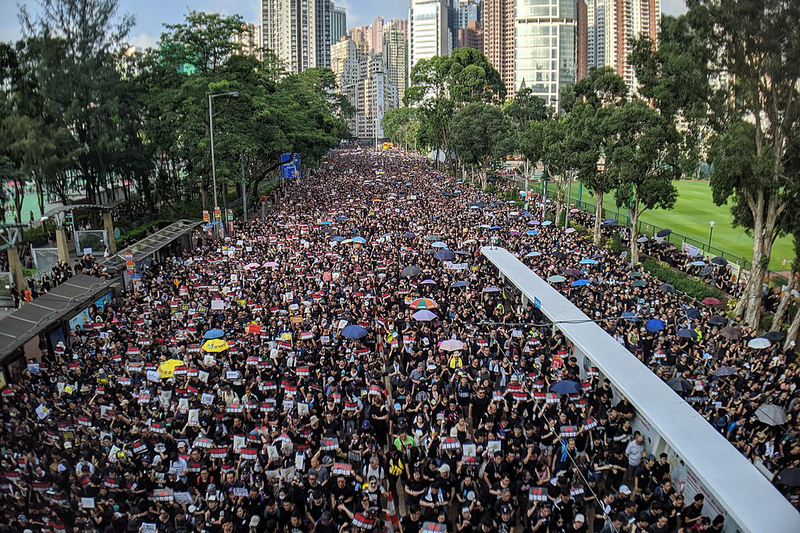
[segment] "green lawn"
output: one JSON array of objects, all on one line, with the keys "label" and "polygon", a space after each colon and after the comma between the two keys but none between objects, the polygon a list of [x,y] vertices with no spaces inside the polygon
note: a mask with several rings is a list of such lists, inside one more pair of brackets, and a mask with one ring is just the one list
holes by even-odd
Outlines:
[{"label": "green lawn", "polygon": [[[673,210],[660,210],[646,211],[640,218],[643,224],[651,224],[659,227],[672,229],[676,233],[707,244],[709,240],[709,221],[715,221],[711,245],[730,254],[751,260],[753,239],[745,233],[743,228],[733,228],[729,205],[717,206],[712,202],[712,196],[708,181],[683,180],[675,183],[680,193]],[[794,247],[790,237],[785,237],[777,240],[773,247],[770,265],[772,271],[789,271],[794,257]],[[626,208],[617,209],[614,204],[613,193],[605,196],[606,214],[608,218],[618,218],[623,225],[628,217]],[[589,208],[594,209],[594,196],[584,188],[581,195],[581,202],[591,204]],[[576,181],[572,187],[572,202],[577,200],[579,187]],[[679,245],[682,239],[674,235],[671,240]],[[548,184],[549,194],[554,194],[554,187]],[[612,211],[619,211],[620,215],[616,217]],[[532,184],[531,189],[536,190]]]}]

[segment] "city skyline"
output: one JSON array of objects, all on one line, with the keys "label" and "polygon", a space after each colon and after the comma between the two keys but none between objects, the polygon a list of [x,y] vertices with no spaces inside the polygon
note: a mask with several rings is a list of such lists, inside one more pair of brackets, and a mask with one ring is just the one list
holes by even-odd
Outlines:
[{"label": "city skyline", "polygon": [[[129,39],[129,45],[143,47],[154,46],[164,29],[164,24],[172,24],[182,22],[188,9],[222,13],[227,15],[240,14],[247,23],[258,23],[260,0],[195,0],[191,2],[166,2],[154,0],[120,0],[120,14],[132,14],[136,16],[136,24],[132,30]],[[371,24],[378,16],[385,19],[398,18],[407,19],[409,2],[405,0],[334,0],[335,5],[346,8],[348,29],[356,26]],[[0,13],[4,14],[3,21],[0,25],[0,41],[11,41],[21,38],[21,33],[17,16],[18,11],[17,3],[27,5],[32,12],[37,5],[34,0],[0,0]],[[662,0],[662,12],[672,15],[686,12],[684,0]]]}]

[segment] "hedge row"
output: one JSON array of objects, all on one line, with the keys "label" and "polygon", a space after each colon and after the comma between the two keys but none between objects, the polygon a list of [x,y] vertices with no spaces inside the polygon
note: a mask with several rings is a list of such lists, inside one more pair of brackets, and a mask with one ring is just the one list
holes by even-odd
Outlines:
[{"label": "hedge row", "polygon": [[674,270],[667,265],[651,258],[647,258],[642,263],[643,268],[663,282],[671,284],[680,292],[699,300],[709,297],[720,299],[726,298],[725,294],[721,291],[687,275]]}]

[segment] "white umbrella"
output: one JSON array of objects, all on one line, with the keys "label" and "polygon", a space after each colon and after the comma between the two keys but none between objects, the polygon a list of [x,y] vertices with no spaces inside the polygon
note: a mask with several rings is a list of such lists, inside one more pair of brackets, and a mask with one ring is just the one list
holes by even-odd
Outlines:
[{"label": "white umbrella", "polygon": [[764,404],[758,408],[755,414],[758,420],[771,426],[780,425],[784,424],[787,420],[787,416],[784,410],[779,406],[772,404]]},{"label": "white umbrella", "polygon": [[755,349],[763,349],[771,347],[771,343],[768,339],[761,337],[751,339],[748,343],[748,347]]},{"label": "white umbrella", "polygon": [[449,339],[442,342],[439,347],[443,351],[458,351],[463,349],[465,345],[462,341],[455,339]]}]

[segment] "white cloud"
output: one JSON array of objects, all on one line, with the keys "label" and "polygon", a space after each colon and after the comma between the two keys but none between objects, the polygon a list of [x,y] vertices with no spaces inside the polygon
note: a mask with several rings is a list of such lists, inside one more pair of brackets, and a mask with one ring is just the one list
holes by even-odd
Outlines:
[{"label": "white cloud", "polygon": [[158,38],[154,37],[147,33],[140,33],[140,34],[133,36],[128,39],[128,45],[135,47],[140,47],[144,49],[149,48],[153,48],[156,46]]}]

